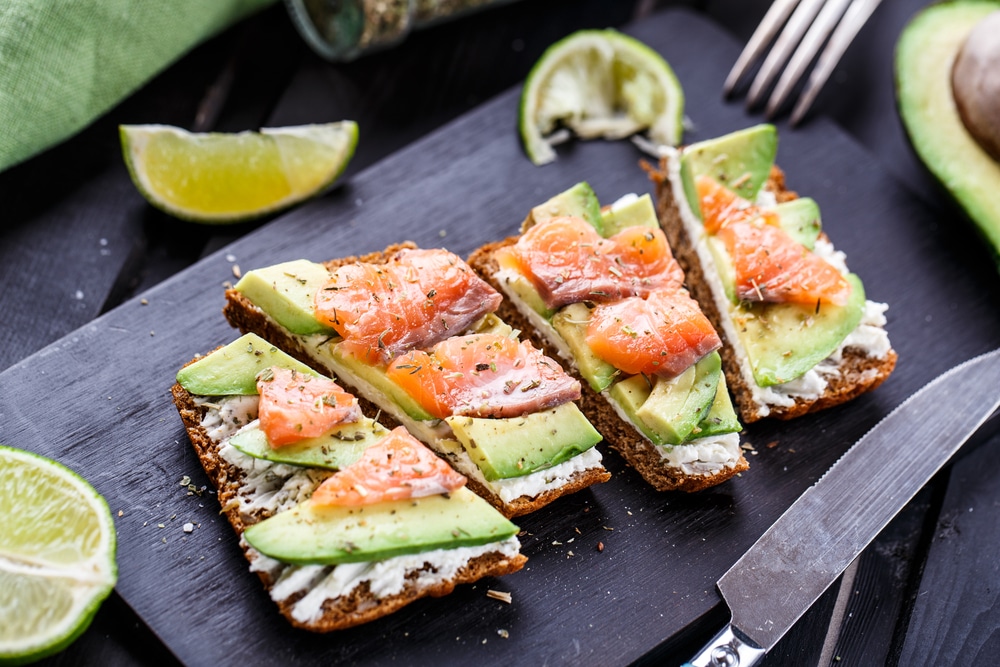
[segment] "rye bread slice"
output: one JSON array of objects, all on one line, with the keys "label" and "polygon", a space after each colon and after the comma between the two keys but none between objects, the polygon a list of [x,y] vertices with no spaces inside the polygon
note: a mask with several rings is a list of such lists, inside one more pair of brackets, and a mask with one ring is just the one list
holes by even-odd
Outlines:
[{"label": "rye bread slice", "polygon": [[[425,597],[439,597],[451,593],[456,585],[476,582],[485,577],[503,576],[520,570],[528,559],[519,553],[511,557],[500,551],[490,551],[470,559],[449,578],[428,584],[419,582],[420,573],[433,567],[427,563],[406,572],[404,586],[399,592],[380,597],[373,594],[367,580],[343,595],[325,600],[317,617],[302,622],[293,615],[295,605],[308,591],[299,591],[276,603],[280,612],[293,626],[315,632],[325,632],[349,628],[385,616],[418,599]],[[199,461],[216,490],[222,511],[239,537],[247,527],[270,516],[266,509],[243,514],[240,510],[239,496],[245,488],[246,474],[242,469],[229,463],[219,455],[221,442],[213,440],[201,423],[209,408],[196,402],[195,397],[176,383],[171,390],[173,399]],[[280,574],[287,566],[279,564],[265,569],[253,567],[260,555],[240,539],[240,545],[249,562],[270,594]]]},{"label": "rye bread slice", "polygon": [[[796,397],[792,406],[763,405],[755,400],[750,385],[741,372],[737,354],[722,325],[723,318],[727,316],[718,309],[712,287],[707,280],[696,248],[686,230],[669,181],[666,157],[657,168],[644,165],[654,183],[657,214],[675,256],[685,273],[688,289],[712,322],[723,341],[721,353],[727,382],[742,421],[747,424],[766,417],[789,419],[844,403],[876,388],[890,375],[897,361],[897,353],[890,349],[884,357],[869,356],[863,349],[849,346],[845,349],[836,375],[828,377],[826,389],[815,399]],[[778,202],[790,201],[798,197],[797,193],[786,188],[784,172],[775,165],[764,188],[773,193]]]},{"label": "rye bread slice", "polygon": [[[571,367],[566,370],[574,375],[582,384],[582,397],[579,403],[581,409],[609,445],[656,490],[692,492],[699,491],[719,484],[748,469],[749,465],[742,453],[732,466],[704,474],[692,474],[666,464],[654,445],[627,421],[622,419],[606,398],[592,389],[576,368]],[[551,357],[560,359],[557,347],[532,325],[528,319],[509,299],[505,299],[497,313],[508,324],[520,329]],[[504,240],[484,245],[472,253],[468,260],[469,265],[488,282],[503,293],[502,287],[496,275],[499,268],[493,256],[497,249],[517,243],[517,237],[510,237]]]},{"label": "rye bread slice", "polygon": [[[358,390],[354,378],[338,375],[319,358],[312,355],[307,347],[301,344],[285,329],[279,325],[243,295],[234,289],[228,289],[225,294],[226,300],[223,312],[230,324],[244,333],[255,333],[321,373],[334,377],[349,390]],[[469,489],[489,502],[508,518],[512,518],[533,512],[563,496],[609,480],[611,475],[602,465],[575,472],[563,485],[534,496],[524,495],[507,502],[490,488],[470,476],[467,485]],[[386,263],[399,250],[418,247],[411,242],[403,242],[388,247],[383,251],[331,260],[323,263],[331,271],[341,266],[356,262],[373,263]],[[358,394],[363,409],[368,414],[376,414],[379,406]],[[399,426],[399,422],[384,413],[379,420],[388,427]],[[437,449],[432,441],[427,443],[429,447],[448,461],[447,456]]]}]

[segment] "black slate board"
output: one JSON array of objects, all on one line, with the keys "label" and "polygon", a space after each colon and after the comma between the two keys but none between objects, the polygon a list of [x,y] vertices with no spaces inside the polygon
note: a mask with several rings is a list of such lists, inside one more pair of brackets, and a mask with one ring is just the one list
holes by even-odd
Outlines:
[{"label": "black slate board", "polygon": [[[389,618],[349,631],[319,637],[289,628],[249,571],[212,494],[189,495],[179,481],[188,474],[197,486],[206,484],[167,393],[175,371],[190,358],[236,337],[219,313],[234,263],[245,269],[299,257],[317,260],[374,250],[405,238],[465,254],[484,242],[511,234],[529,206],[585,178],[605,201],[651,188],[636,163],[642,156],[627,142],[568,145],[556,164],[536,169],[524,158],[514,130],[518,91],[511,90],[442,130],[354,177],[329,195],[271,223],[143,295],[125,304],[0,374],[0,415],[5,443],[54,456],[84,474],[109,500],[119,530],[120,593],[183,662],[190,664],[333,663],[624,664],[650,654],[669,657],[671,645],[720,613],[714,582],[781,512],[871,425],[924,382],[954,364],[1000,344],[997,279],[986,251],[962,242],[962,223],[933,219],[861,149],[830,124],[817,120],[801,131],[782,130],[779,160],[789,174],[789,186],[820,201],[827,231],[865,281],[870,298],[890,302],[889,331],[902,361],[886,385],[852,404],[791,422],[748,427],[744,438],[757,448],[748,473],[717,489],[691,496],[654,493],[612,453],[605,456],[614,479],[519,520],[529,565],[519,574],[462,588],[446,598],[420,601]],[[720,102],[721,81],[739,49],[728,36],[695,14],[672,10],[644,22],[631,31],[669,59],[686,90],[691,142],[749,125],[740,108]],[[511,592],[511,605],[486,598],[487,587]],[[199,526],[188,536],[180,528],[188,520]]]}]

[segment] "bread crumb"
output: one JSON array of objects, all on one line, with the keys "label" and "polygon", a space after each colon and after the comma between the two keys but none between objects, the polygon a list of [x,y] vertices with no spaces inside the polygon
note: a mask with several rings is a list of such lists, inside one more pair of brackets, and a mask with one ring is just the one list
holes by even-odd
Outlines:
[{"label": "bread crumb", "polygon": [[599,552],[603,552],[604,548],[604,543],[599,541],[597,544],[597,551]]},{"label": "bread crumb", "polygon": [[241,278],[241,270],[238,264],[233,264],[232,267],[232,272],[234,276],[238,279]]},{"label": "bread crumb", "polygon": [[140,301],[140,304],[145,306],[146,305],[150,304],[149,303],[148,299],[144,298],[143,297]]},{"label": "bread crumb", "polygon": [[487,597],[504,602],[508,604],[512,603],[512,597],[511,593],[507,592],[499,591],[488,589],[486,593]]},{"label": "bread crumb", "polygon": [[506,639],[509,638],[509,633],[506,629],[502,629],[502,628],[497,630],[497,634],[502,638]]}]

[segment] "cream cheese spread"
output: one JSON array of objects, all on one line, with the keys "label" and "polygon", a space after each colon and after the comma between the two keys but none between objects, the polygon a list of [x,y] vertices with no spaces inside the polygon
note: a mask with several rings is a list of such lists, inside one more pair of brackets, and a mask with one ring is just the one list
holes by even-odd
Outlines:
[{"label": "cream cheese spread", "polygon": [[291,615],[297,622],[306,623],[318,620],[322,615],[322,605],[327,600],[342,597],[366,582],[372,595],[378,599],[401,593],[408,584],[423,589],[452,580],[471,560],[484,555],[498,553],[509,558],[517,557],[520,549],[520,542],[515,536],[502,541],[479,546],[436,550],[375,561],[326,566],[322,565],[286,565],[263,555],[248,546],[251,556],[251,571],[265,571],[275,582],[270,592],[272,599],[279,603],[301,592],[306,593],[292,605]]}]

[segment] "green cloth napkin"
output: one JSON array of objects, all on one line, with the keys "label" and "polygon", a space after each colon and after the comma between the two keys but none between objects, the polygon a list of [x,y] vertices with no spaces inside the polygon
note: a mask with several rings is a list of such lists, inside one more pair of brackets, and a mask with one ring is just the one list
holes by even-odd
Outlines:
[{"label": "green cloth napkin", "polygon": [[76,133],[197,44],[273,0],[0,0],[0,170],[8,168]]}]

